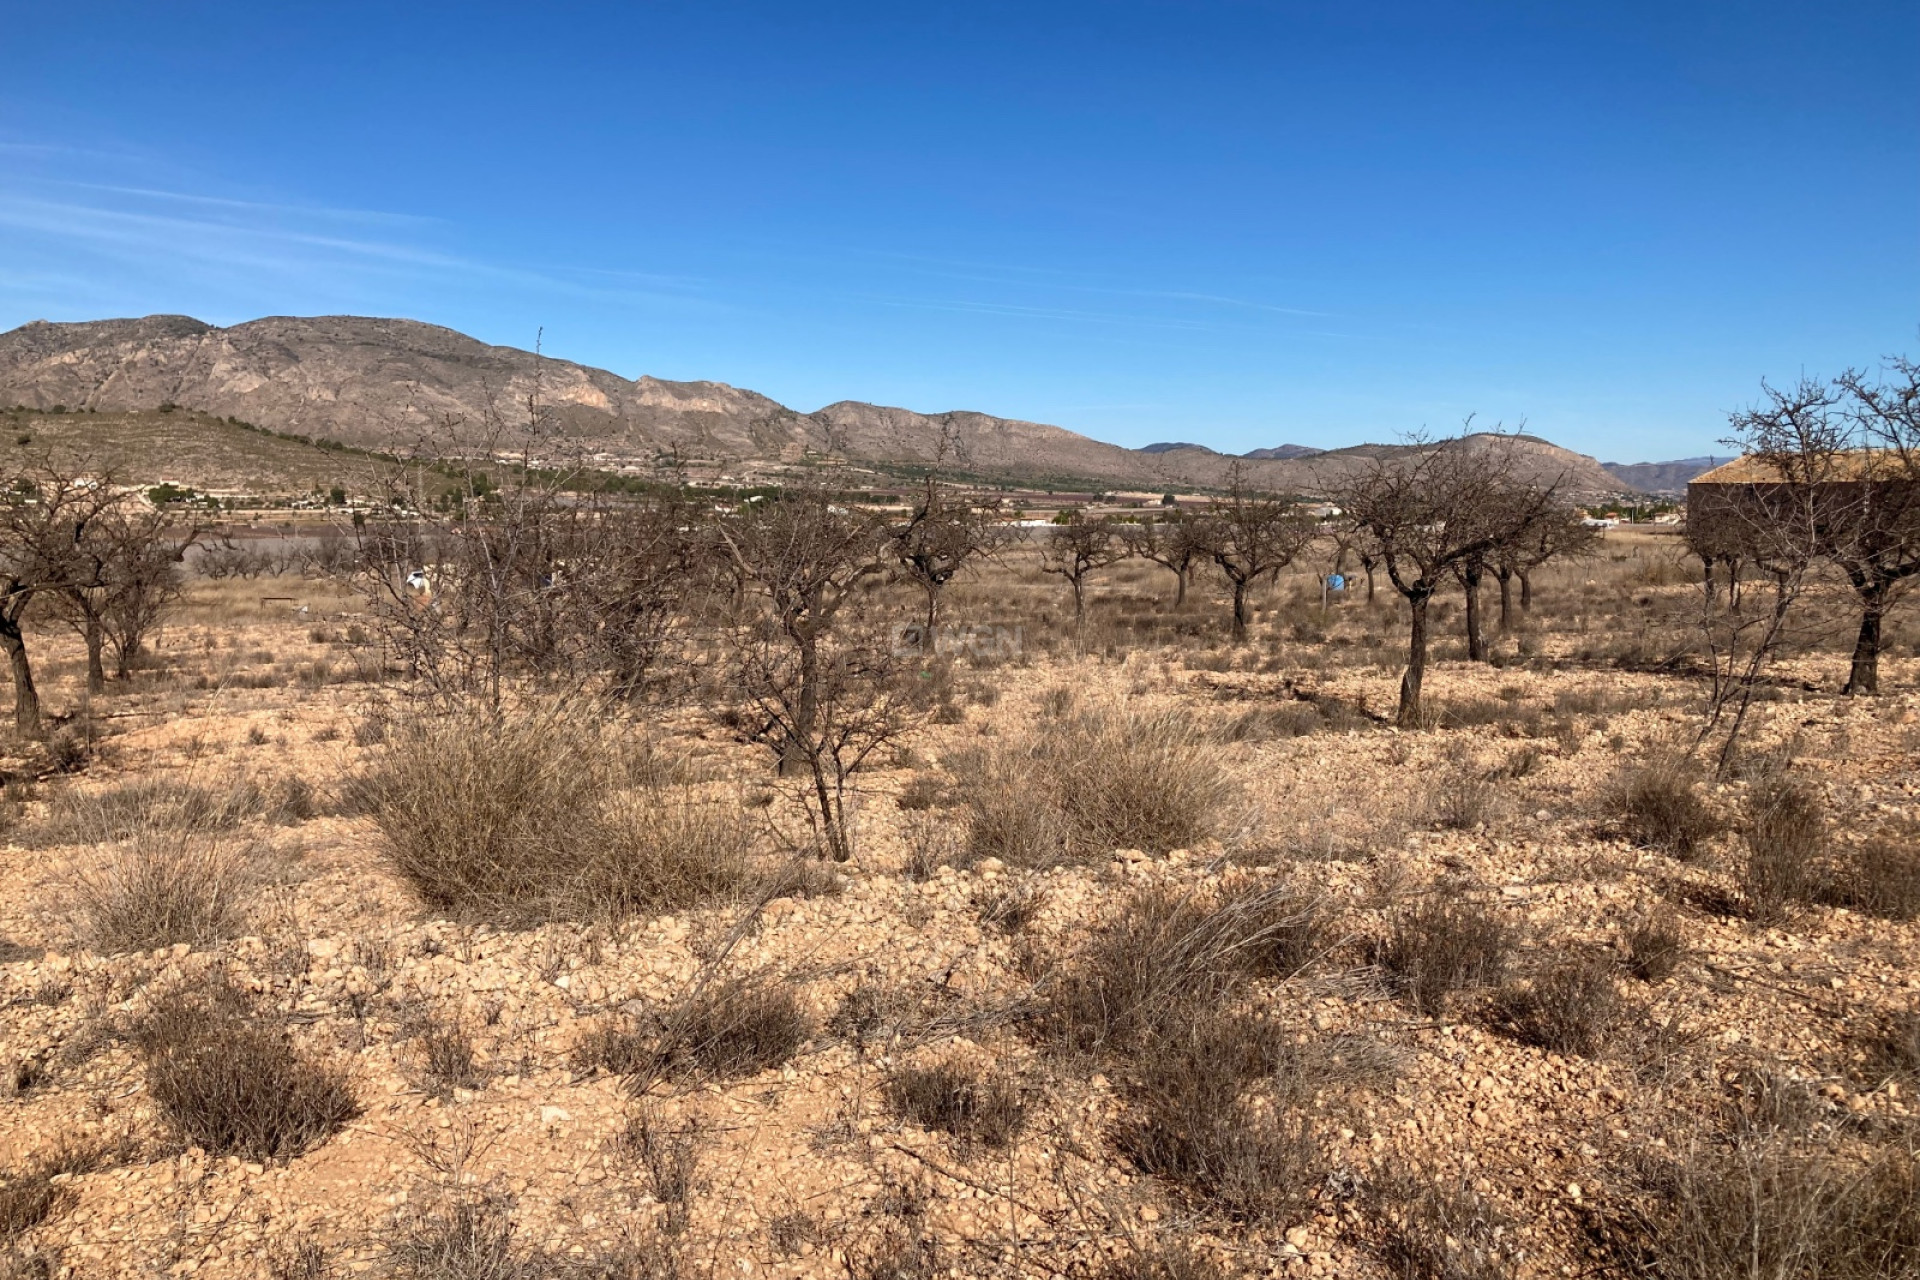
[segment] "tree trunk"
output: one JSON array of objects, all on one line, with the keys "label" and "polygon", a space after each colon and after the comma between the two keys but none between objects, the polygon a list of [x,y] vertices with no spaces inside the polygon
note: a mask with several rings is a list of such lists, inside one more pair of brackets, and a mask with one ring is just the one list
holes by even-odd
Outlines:
[{"label": "tree trunk", "polygon": [[1188,570],[1184,568],[1176,568],[1177,592],[1174,607],[1179,608],[1185,605],[1187,595],[1188,583]]},{"label": "tree trunk", "polygon": [[1364,566],[1366,576],[1367,590],[1366,599],[1370,605],[1375,599],[1375,565],[1368,561]]},{"label": "tree trunk", "polygon": [[793,738],[785,745],[778,771],[783,776],[791,776],[804,766],[812,766],[817,749],[814,732],[817,715],[818,685],[818,661],[816,640],[810,630],[800,629],[795,637],[799,655],[799,687],[796,693],[793,718]]},{"label": "tree trunk", "polygon": [[1522,613],[1530,612],[1532,604],[1532,596],[1530,574],[1524,570],[1518,574],[1521,584],[1520,608]]},{"label": "tree trunk", "polygon": [[938,586],[930,581],[923,584],[927,597],[926,628],[923,638],[923,647],[930,655],[935,649],[935,630],[937,622]]},{"label": "tree trunk", "polygon": [[1402,728],[1418,728],[1421,724],[1422,714],[1421,693],[1428,648],[1427,613],[1430,591],[1408,597],[1412,617],[1408,664],[1401,684],[1399,704],[1395,724]]},{"label": "tree trunk", "polygon": [[1503,634],[1511,630],[1512,616],[1512,596],[1511,587],[1512,573],[1510,570],[1496,573],[1500,588],[1499,603],[1500,610],[1499,619],[1499,628]]},{"label": "tree trunk", "polygon": [[1849,679],[1842,690],[1843,695],[1877,695],[1877,668],[1882,639],[1882,623],[1885,605],[1886,586],[1877,583],[1861,592],[1863,608],[1856,646],[1852,656]]},{"label": "tree trunk", "polygon": [[1485,662],[1487,657],[1483,634],[1480,604],[1480,590],[1482,571],[1477,568],[1469,568],[1464,575],[1465,619],[1469,661]]},{"label": "tree trunk", "polygon": [[9,658],[16,692],[15,706],[16,730],[21,737],[36,739],[41,736],[41,714],[37,690],[34,684],[29,657],[18,620],[0,611],[0,648],[4,648]]},{"label": "tree trunk", "polygon": [[1074,595],[1076,632],[1082,627],[1084,619],[1083,578],[1079,576],[1075,576],[1070,579]]},{"label": "tree trunk", "polygon": [[1247,584],[1243,581],[1235,580],[1233,584],[1233,606],[1232,639],[1235,644],[1244,643],[1247,633],[1247,617],[1246,594]]},{"label": "tree trunk", "polygon": [[89,693],[99,693],[104,690],[106,679],[103,661],[104,637],[101,624],[97,617],[88,615],[85,625],[85,638],[87,653],[87,685]]}]

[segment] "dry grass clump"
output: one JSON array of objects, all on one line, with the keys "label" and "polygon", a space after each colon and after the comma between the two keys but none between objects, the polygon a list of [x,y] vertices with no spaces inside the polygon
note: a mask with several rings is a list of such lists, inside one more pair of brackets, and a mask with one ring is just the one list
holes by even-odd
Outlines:
[{"label": "dry grass clump", "polygon": [[414,1211],[396,1225],[386,1246],[388,1273],[397,1280],[531,1280],[548,1275],[546,1260],[518,1244],[512,1199],[496,1194],[454,1196],[430,1207]]},{"label": "dry grass clump", "polygon": [[1836,855],[1834,871],[1819,893],[1823,901],[1894,921],[1909,922],[1920,916],[1920,843],[1910,831],[1879,834]]},{"label": "dry grass clump", "polygon": [[970,772],[972,780],[965,796],[969,851],[977,858],[993,856],[1013,865],[1040,867],[1101,857],[1120,847],[1159,853],[1193,845],[1216,831],[1230,789],[1219,753],[1189,716],[1177,713],[1095,708],[990,752]]},{"label": "dry grass clump", "polygon": [[1670,1280],[1721,1280],[1732,1276],[1787,1280],[1882,1280],[1920,1276],[1920,1169],[1911,1150],[1896,1145],[1857,1157],[1813,1148],[1782,1135],[1748,1132],[1729,1139],[1696,1141],[1670,1161],[1640,1169],[1641,1201],[1616,1224],[1615,1249],[1634,1269]]},{"label": "dry grass clump", "polygon": [[1374,1189],[1374,1198],[1380,1203],[1386,1230],[1384,1257],[1392,1274],[1423,1280],[1508,1280],[1518,1274],[1518,1260],[1510,1232],[1512,1224],[1464,1179],[1450,1184],[1402,1178],[1386,1180]]},{"label": "dry grass clump", "polygon": [[1625,771],[1614,783],[1608,801],[1625,837],[1640,845],[1657,848],[1683,860],[1699,856],[1706,842],[1719,832],[1722,824],[1699,794],[1697,769],[1684,758],[1669,756],[1654,759]]},{"label": "dry grass clump", "polygon": [[266,1261],[266,1274],[269,1280],[332,1280],[341,1273],[325,1246],[311,1239],[298,1239],[275,1246]]},{"label": "dry grass clump", "polygon": [[1178,1245],[1166,1245],[1142,1249],[1110,1262],[1098,1274],[1101,1280],[1229,1280],[1233,1274],[1216,1261],[1189,1247]]},{"label": "dry grass clump", "polygon": [[422,1029],[417,1041],[420,1077],[428,1093],[437,1097],[448,1097],[457,1089],[477,1089],[485,1084],[487,1073],[481,1065],[470,1033],[462,1023],[433,1021]]},{"label": "dry grass clump", "polygon": [[1497,785],[1470,761],[1460,761],[1443,771],[1428,796],[1428,811],[1435,825],[1451,830],[1473,830],[1490,822],[1495,817],[1499,796]]},{"label": "dry grass clump", "polygon": [[1884,1015],[1874,1021],[1869,1031],[1862,1037],[1866,1070],[1876,1081],[1897,1078],[1911,1080],[1920,1076],[1920,1011],[1903,1011]]},{"label": "dry grass clump", "polygon": [[1443,1014],[1458,992],[1497,984],[1504,976],[1515,941],[1512,929],[1491,909],[1472,902],[1433,895],[1393,915],[1388,936],[1378,947],[1377,962],[1396,978],[1417,1007],[1431,1016]]},{"label": "dry grass clump", "polygon": [[1303,1052],[1291,1035],[1269,1019],[1221,1004],[1183,1010],[1162,1020],[1153,1037],[1132,1059],[1139,1080],[1131,1091],[1129,1113],[1113,1133],[1116,1147],[1143,1171],[1175,1184],[1198,1202],[1235,1220],[1265,1220],[1302,1203],[1325,1179],[1328,1164],[1311,1124],[1318,1095],[1351,1082],[1335,1056]]},{"label": "dry grass clump", "polygon": [[973,901],[982,923],[1008,934],[1018,933],[1026,927],[1046,905],[1048,893],[1045,885],[1025,880],[1000,879],[983,885],[974,892]]},{"label": "dry grass clump", "polygon": [[144,1060],[147,1092],[166,1121],[188,1142],[212,1153],[262,1161],[297,1156],[341,1127],[360,1110],[345,1071],[312,1059],[292,1045],[284,1021],[217,976],[212,976],[163,996],[135,1029],[134,1042]]},{"label": "dry grass clump", "polygon": [[894,1071],[887,1080],[885,1090],[888,1103],[897,1116],[926,1128],[941,1131],[960,1139],[997,1148],[1006,1146],[1025,1121],[1027,1105],[1017,1086],[1005,1077],[987,1074],[969,1063],[946,1061],[927,1066],[905,1066]]},{"label": "dry grass clump", "polygon": [[203,945],[244,932],[247,902],[255,886],[251,846],[237,847],[185,832],[177,835],[144,834],[120,846],[100,851],[91,864],[79,867],[71,877],[70,892],[76,932],[84,946],[107,953],[151,950],[180,943]]},{"label": "dry grass clump", "polygon": [[1677,968],[1685,952],[1684,936],[1678,914],[1669,907],[1659,906],[1636,917],[1627,928],[1625,938],[1628,950],[1627,963],[1630,972],[1643,981],[1656,984],[1665,981]]},{"label": "dry grass clump", "polygon": [[684,1079],[728,1080],[757,1074],[789,1061],[814,1034],[814,1022],[792,985],[751,976],[706,982],[654,1020],[621,1019],[602,1022],[576,1043],[572,1056],[576,1068],[644,1078],[672,1075]]},{"label": "dry grass clump", "polygon": [[1217,740],[1226,744],[1292,739],[1322,732],[1341,733],[1374,727],[1374,722],[1354,704],[1330,696],[1309,699],[1303,698],[1245,710],[1222,725],[1214,732]]},{"label": "dry grass clump", "polygon": [[274,798],[250,781],[241,778],[225,786],[208,786],[162,777],[140,777],[97,789],[63,788],[52,795],[46,816],[21,834],[30,847],[115,843],[146,835],[180,836],[185,834],[228,831],[271,810]]},{"label": "dry grass clump", "polygon": [[111,1145],[79,1145],[64,1143],[32,1160],[18,1171],[0,1171],[0,1246],[12,1242],[59,1212],[71,1197],[65,1185],[55,1179],[92,1172],[109,1164],[117,1149]]},{"label": "dry grass clump", "polygon": [[1771,921],[1784,917],[1796,903],[1814,900],[1822,880],[1819,860],[1826,844],[1825,812],[1817,793],[1805,782],[1778,774],[1755,782],[1747,796],[1744,838],[1749,852],[1740,876],[1748,910],[1756,920]]},{"label": "dry grass clump", "polygon": [[1289,885],[1246,881],[1213,890],[1152,887],[1138,891],[1120,905],[1077,959],[1058,979],[1041,1016],[1045,1032],[1062,1047],[1076,1052],[1141,1045],[1160,1023],[1184,1008],[1217,1003],[1253,977],[1281,977],[1298,971],[1323,949],[1331,925],[1320,903]]},{"label": "dry grass clump", "polygon": [[650,761],[629,759],[604,723],[566,708],[536,707],[495,719],[476,714],[419,719],[393,728],[363,790],[382,837],[386,861],[429,908],[462,917],[523,920],[634,914],[684,908],[729,892],[744,880],[751,835],[743,813],[731,805],[702,802],[652,784]]},{"label": "dry grass clump", "polygon": [[1587,954],[1557,963],[1526,986],[1503,994],[1497,1012],[1517,1039],[1557,1053],[1593,1056],[1599,1052],[1622,1015],[1622,1003],[1613,978],[1614,965],[1608,958]]},{"label": "dry grass clump", "polygon": [[668,1022],[670,1043],[675,1056],[690,1073],[723,1079],[753,1075],[785,1063],[801,1049],[814,1032],[813,1021],[792,985],[743,977],[709,985],[680,1008]]},{"label": "dry grass clump", "polygon": [[653,1197],[667,1209],[661,1231],[671,1238],[685,1233],[697,1184],[703,1128],[697,1119],[669,1125],[649,1105],[643,1102],[628,1116],[627,1121],[613,1141],[614,1153],[622,1162],[643,1172]]}]

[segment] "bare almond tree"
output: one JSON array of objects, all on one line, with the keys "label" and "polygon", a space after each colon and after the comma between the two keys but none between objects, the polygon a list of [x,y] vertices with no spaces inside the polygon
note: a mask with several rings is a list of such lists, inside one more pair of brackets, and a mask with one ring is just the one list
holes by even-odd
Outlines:
[{"label": "bare almond tree", "polygon": [[1208,555],[1227,577],[1232,591],[1232,642],[1244,643],[1248,629],[1248,589],[1263,580],[1274,578],[1309,546],[1318,534],[1318,521],[1277,496],[1254,493],[1247,488],[1237,463],[1232,471],[1228,496],[1211,504],[1197,534]]},{"label": "bare almond tree", "polygon": [[1079,511],[1063,512],[1063,520],[1047,530],[1041,549],[1041,567],[1044,572],[1063,577],[1070,583],[1074,597],[1076,634],[1083,628],[1085,614],[1084,593],[1085,583],[1092,573],[1123,560],[1131,554],[1131,548],[1111,519],[1104,517],[1092,518]]},{"label": "bare almond tree", "polygon": [[1390,581],[1409,604],[1411,619],[1408,665],[1402,679],[1396,724],[1416,728],[1422,721],[1422,691],[1429,646],[1428,609],[1433,596],[1461,564],[1490,553],[1557,503],[1557,485],[1529,486],[1524,502],[1501,501],[1514,486],[1515,463],[1510,438],[1469,440],[1463,435],[1380,457],[1336,487],[1330,498],[1377,544]]},{"label": "bare almond tree", "polygon": [[1740,556],[1760,572],[1769,593],[1758,609],[1741,595],[1704,592],[1701,631],[1711,666],[1708,706],[1695,749],[1719,732],[1718,768],[1723,773],[1733,761],[1749,709],[1771,659],[1787,635],[1789,615],[1808,587],[1815,567],[1832,543],[1833,529],[1851,523],[1858,492],[1844,482],[1850,474],[1851,428],[1840,411],[1841,391],[1806,377],[1785,391],[1762,383],[1762,401],[1730,416],[1731,444],[1743,451],[1732,475],[1723,467],[1716,482],[1689,486],[1688,534],[1720,549],[1738,547]]},{"label": "bare almond tree", "polygon": [[1832,530],[1828,556],[1845,574],[1859,601],[1860,620],[1844,694],[1877,694],[1885,613],[1920,572],[1920,365],[1904,357],[1893,357],[1887,361],[1887,379],[1876,382],[1860,371],[1847,370],[1836,381],[1853,436],[1848,467],[1853,494],[1850,521]]},{"label": "bare almond tree", "polygon": [[76,551],[88,539],[92,522],[123,499],[121,493],[98,479],[47,464],[16,473],[0,493],[0,648],[7,652],[15,688],[15,725],[21,737],[38,738],[42,731],[41,707],[27,644],[25,618],[29,607],[38,599],[58,592],[86,571],[86,562]]},{"label": "bare almond tree", "polygon": [[1491,569],[1499,585],[1499,628],[1503,633],[1512,630],[1514,619],[1513,582],[1520,583],[1519,611],[1525,613],[1532,607],[1532,573],[1554,559],[1577,559],[1593,555],[1599,546],[1600,532],[1586,524],[1580,512],[1570,506],[1558,505],[1544,509],[1533,523],[1496,548],[1491,558]]},{"label": "bare almond tree", "polygon": [[1200,520],[1176,507],[1161,516],[1144,519],[1138,524],[1126,526],[1124,531],[1132,553],[1169,570],[1175,575],[1177,586],[1174,607],[1179,608],[1185,605],[1193,567],[1206,562],[1210,557],[1203,535],[1204,527]]},{"label": "bare almond tree", "polygon": [[998,544],[999,521],[993,511],[945,490],[930,473],[906,518],[887,531],[893,554],[904,575],[917,584],[926,597],[924,644],[932,645],[938,621],[939,597],[949,582],[969,565],[990,554]]},{"label": "bare almond tree", "polygon": [[1598,530],[1585,525],[1583,514],[1572,506],[1554,502],[1541,503],[1535,485],[1511,474],[1495,476],[1487,501],[1511,508],[1515,514],[1501,540],[1489,548],[1465,556],[1454,564],[1453,575],[1462,589],[1465,603],[1464,619],[1469,661],[1489,661],[1481,589],[1489,572],[1497,579],[1500,589],[1500,628],[1503,633],[1512,628],[1512,581],[1517,577],[1521,584],[1521,611],[1531,608],[1531,573],[1552,559],[1591,554],[1598,541]]},{"label": "bare almond tree", "polygon": [[64,574],[48,595],[56,613],[81,636],[86,647],[88,691],[96,694],[105,688],[104,649],[114,651],[116,677],[125,680],[148,640],[183,593],[180,563],[201,534],[197,527],[182,531],[177,517],[165,508],[155,508],[104,478],[96,482],[111,488],[115,500],[101,507],[78,533]]},{"label": "bare almond tree", "polygon": [[866,764],[873,751],[903,731],[914,704],[898,676],[899,661],[881,627],[865,616],[843,626],[843,614],[858,613],[864,585],[885,575],[888,543],[886,526],[872,515],[842,508],[820,489],[796,488],[750,506],[740,517],[719,522],[716,539],[744,582],[756,589],[766,607],[764,615],[744,619],[734,630],[737,686],[763,719],[783,774],[802,774],[807,782],[805,800],[825,855],[838,862],[850,859],[854,843],[846,809],[848,777]]}]

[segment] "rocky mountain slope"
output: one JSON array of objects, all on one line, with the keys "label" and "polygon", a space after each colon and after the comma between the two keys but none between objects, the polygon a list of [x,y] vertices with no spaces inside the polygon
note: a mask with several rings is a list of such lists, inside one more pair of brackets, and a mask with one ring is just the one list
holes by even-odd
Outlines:
[{"label": "rocky mountain slope", "polygon": [[1604,462],[1603,468],[1618,481],[1622,487],[1653,494],[1674,495],[1684,494],[1688,483],[1697,476],[1730,459],[1726,457],[1697,457],[1662,462],[1628,464]]},{"label": "rocky mountain slope", "polygon": [[[965,411],[929,414],[844,400],[807,414],[727,383],[636,379],[510,347],[488,345],[449,329],[407,320],[354,317],[271,317],[223,328],[180,315],[69,324],[35,322],[0,335],[0,405],[133,412],[173,405],[270,428],[386,450],[436,444],[454,423],[470,449],[496,432],[510,440],[536,394],[570,443],[617,461],[644,462],[669,449],[690,458],[739,463],[795,461],[812,452],[883,465],[945,465],[978,474],[1031,481],[1093,480],[1115,487],[1221,486],[1238,465],[1250,485],[1277,490],[1311,490],[1378,455],[1378,445],[1310,454],[1283,448],[1237,458],[1198,446],[1155,452],[1112,445],[1054,426]],[[1590,458],[1531,439],[1519,445],[1526,467],[1580,495],[1609,493],[1624,487]]]}]

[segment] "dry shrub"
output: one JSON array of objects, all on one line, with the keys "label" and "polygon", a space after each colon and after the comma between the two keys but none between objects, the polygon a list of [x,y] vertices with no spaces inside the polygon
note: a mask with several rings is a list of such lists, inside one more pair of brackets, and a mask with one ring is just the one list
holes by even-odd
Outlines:
[{"label": "dry shrub", "polygon": [[425,1203],[405,1211],[386,1235],[384,1276],[396,1280],[655,1280],[665,1280],[682,1274],[677,1257],[657,1240],[625,1237],[582,1251],[552,1252],[520,1240],[513,1197],[494,1189],[462,1189],[429,1197]]},{"label": "dry shrub", "polygon": [[1491,909],[1472,902],[1431,895],[1394,914],[1387,939],[1380,945],[1376,960],[1397,979],[1419,1009],[1433,1017],[1443,1014],[1455,995],[1464,990],[1495,985],[1503,978],[1515,942],[1511,928]]},{"label": "dry shrub", "polygon": [[1909,831],[1879,834],[1838,854],[1836,871],[1821,889],[1821,899],[1832,905],[1841,906],[1902,923],[1920,917],[1920,844]]},{"label": "dry shrub", "polygon": [[668,1022],[671,1048],[690,1073],[723,1079],[752,1075],[782,1064],[792,1058],[813,1034],[813,1022],[793,987],[785,983],[743,978],[710,984],[684,1004]]},{"label": "dry shrub", "polygon": [[1705,845],[1721,828],[1721,823],[1699,794],[1697,768],[1683,758],[1668,755],[1624,771],[1612,786],[1608,802],[1626,836],[1637,844],[1660,849],[1684,860],[1699,856]]},{"label": "dry shrub", "polygon": [[676,1124],[667,1123],[649,1104],[643,1102],[628,1116],[627,1121],[613,1142],[615,1157],[645,1174],[650,1192],[666,1210],[662,1231],[671,1238],[683,1235],[689,1223],[692,1203],[697,1186],[700,1150],[705,1131],[696,1118]]},{"label": "dry shrub", "polygon": [[1920,1011],[1900,1011],[1882,1015],[1873,1022],[1869,1030],[1861,1037],[1866,1069],[1877,1080],[1896,1078],[1911,1080],[1920,1076]]},{"label": "dry shrub", "polygon": [[1884,1280],[1920,1276],[1920,1169],[1912,1151],[1896,1145],[1856,1158],[1814,1148],[1775,1134],[1745,1133],[1728,1140],[1695,1142],[1673,1159],[1639,1168],[1640,1202],[1619,1215],[1613,1236],[1615,1250],[1630,1267],[1669,1280],[1723,1280],[1731,1276],[1772,1280]]},{"label": "dry shrub", "polygon": [[[1353,727],[1346,716],[1337,711],[1324,711],[1321,705],[1312,701],[1298,700],[1244,711],[1219,728],[1216,733],[1218,740],[1226,744],[1289,739],[1306,736],[1336,727],[1341,728]],[[1344,708],[1346,704],[1334,703],[1334,707]]]},{"label": "dry shrub", "polygon": [[164,996],[135,1029],[134,1043],[144,1059],[147,1092],[164,1118],[185,1141],[218,1155],[232,1154],[260,1161],[297,1156],[341,1127],[359,1111],[346,1071],[312,1059],[292,1044],[284,1021],[220,978],[211,976]]},{"label": "dry shrub", "polygon": [[1518,1274],[1517,1258],[1510,1232],[1512,1224],[1464,1179],[1449,1184],[1405,1178],[1390,1178],[1374,1187],[1386,1229],[1384,1257],[1392,1274],[1422,1280],[1508,1280]]},{"label": "dry shrub", "polygon": [[503,1195],[484,1193],[451,1197],[407,1215],[390,1234],[386,1249],[390,1275],[397,1280],[533,1280],[546,1274],[539,1259],[517,1244],[513,1202]]},{"label": "dry shrub", "polygon": [[828,1021],[826,1030],[852,1044],[858,1052],[864,1053],[867,1042],[887,1039],[910,1024],[923,1006],[907,988],[862,978],[843,998]]},{"label": "dry shrub", "polygon": [[342,1272],[333,1262],[331,1253],[323,1244],[311,1239],[297,1239],[276,1246],[265,1261],[268,1280],[332,1280]]},{"label": "dry shrub", "polygon": [[1098,1274],[1101,1280],[1229,1280],[1233,1274],[1216,1261],[1188,1246],[1170,1244],[1138,1250],[1108,1263]]},{"label": "dry shrub", "polygon": [[1323,949],[1330,926],[1322,904],[1285,883],[1265,885],[1247,880],[1216,889],[1184,891],[1156,886],[1136,892],[1115,911],[1071,968],[1061,975],[1042,1015],[1043,1029],[1064,1049],[1086,1051],[1132,1047],[1142,1042],[1159,1024],[1184,1008],[1215,1004],[1252,977],[1283,977],[1298,971]]},{"label": "dry shrub", "polygon": [[1009,935],[1020,932],[1037,916],[1047,902],[1048,892],[1043,884],[1022,880],[1000,879],[984,884],[974,892],[973,901],[982,923]]},{"label": "dry shrub", "polygon": [[949,788],[945,779],[935,773],[918,773],[907,782],[896,798],[897,807],[905,811],[920,812],[944,806],[949,802]]},{"label": "dry shrub", "polygon": [[1102,857],[1121,847],[1160,853],[1193,845],[1218,830],[1221,808],[1231,794],[1219,753],[1189,717],[1178,713],[1096,708],[1044,731],[1036,730],[988,755],[966,772],[972,779],[966,795],[969,848],[976,857],[994,856],[1014,865],[1042,867]]},{"label": "dry shrub", "polygon": [[418,1039],[419,1069],[428,1094],[445,1098],[457,1089],[477,1089],[485,1084],[487,1073],[481,1066],[470,1034],[462,1023],[432,1021],[422,1029]]},{"label": "dry shrub", "polygon": [[898,1116],[924,1128],[942,1131],[962,1140],[997,1148],[1006,1146],[1024,1123],[1027,1105],[1015,1083],[999,1075],[987,1075],[973,1065],[955,1061],[947,1061],[928,1066],[908,1066],[897,1069],[888,1078],[885,1091],[889,1105]]},{"label": "dry shrub", "polygon": [[34,847],[112,843],[154,834],[170,836],[228,831],[253,818],[266,814],[273,806],[273,797],[243,776],[223,785],[203,785],[160,777],[142,777],[91,791],[68,787],[53,794],[46,816],[23,833],[24,841]]},{"label": "dry shrub", "polygon": [[577,1068],[637,1077],[668,1074],[685,1079],[725,1080],[754,1075],[789,1061],[814,1033],[814,1022],[791,985],[751,976],[706,982],[654,1020],[616,1019],[600,1023],[577,1042],[571,1058]]},{"label": "dry shrub", "polygon": [[246,920],[245,906],[255,887],[250,847],[231,847],[212,838],[184,833],[170,837],[149,832],[122,845],[101,851],[91,865],[76,869],[70,884],[75,929],[83,944],[108,953],[151,950],[180,943],[202,945],[243,932]]},{"label": "dry shrub", "polygon": [[1635,976],[1648,983],[1662,983],[1676,970],[1686,951],[1680,917],[1670,907],[1660,906],[1644,912],[1629,925],[1625,937],[1628,950],[1627,966]]},{"label": "dry shrub", "polygon": [[1139,1080],[1132,1092],[1128,1114],[1114,1133],[1115,1146],[1144,1172],[1170,1181],[1199,1202],[1236,1220],[1266,1220],[1303,1202],[1324,1180],[1328,1163],[1312,1130],[1311,1113],[1316,1095],[1327,1082],[1311,1058],[1296,1052],[1290,1036],[1270,1020],[1209,1004],[1165,1017],[1153,1038],[1135,1057]]},{"label": "dry shrub", "polygon": [[394,727],[363,789],[381,834],[387,863],[429,908],[462,917],[528,921],[683,909],[729,892],[743,881],[751,835],[744,816],[734,805],[703,802],[655,785],[650,759],[634,759],[603,721],[564,706],[538,706],[495,719],[477,714],[419,719]]},{"label": "dry shrub", "polygon": [[841,896],[845,889],[845,882],[836,868],[811,856],[794,856],[783,859],[759,880],[757,896],[766,901],[782,898],[827,898]]},{"label": "dry shrub", "polygon": [[1749,850],[1741,880],[1748,910],[1756,920],[1769,921],[1782,918],[1795,903],[1813,900],[1821,881],[1819,861],[1826,839],[1824,809],[1816,792],[1804,782],[1779,774],[1754,782],[1747,798],[1744,837]]},{"label": "dry shrub", "polygon": [[56,1214],[71,1200],[71,1194],[63,1183],[54,1180],[92,1172],[109,1164],[122,1152],[115,1145],[81,1145],[64,1143],[30,1161],[21,1170],[0,1172],[0,1244],[10,1243]]},{"label": "dry shrub", "polygon": [[1435,783],[1428,797],[1428,810],[1435,824],[1449,830],[1473,830],[1494,819],[1498,796],[1497,786],[1470,762],[1462,761],[1444,771]]},{"label": "dry shrub", "polygon": [[1591,1056],[1599,1052],[1621,1015],[1621,1000],[1614,983],[1612,961],[1597,955],[1579,956],[1554,965],[1527,986],[1502,994],[1497,1012],[1518,1040],[1558,1053]]}]

